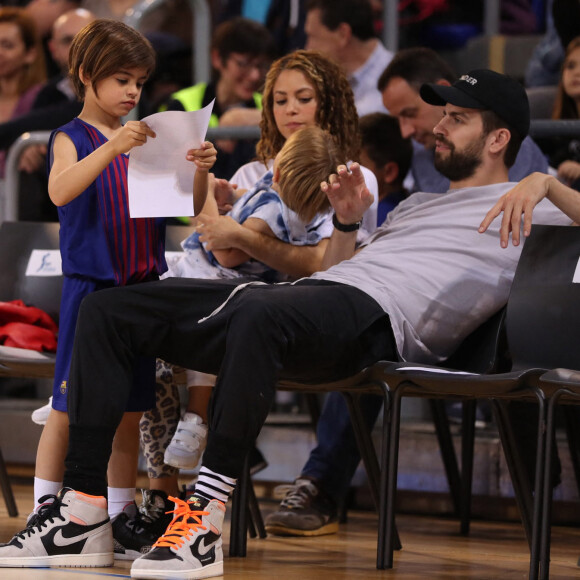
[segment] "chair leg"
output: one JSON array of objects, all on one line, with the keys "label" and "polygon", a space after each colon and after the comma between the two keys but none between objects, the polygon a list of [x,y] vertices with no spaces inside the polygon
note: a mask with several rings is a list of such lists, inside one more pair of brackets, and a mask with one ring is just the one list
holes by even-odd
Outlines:
[{"label": "chair leg", "polygon": [[[362,416],[358,402],[359,397],[348,392],[343,392],[345,397],[349,411],[357,444],[366,472],[373,501],[378,512],[380,513],[381,495],[380,486],[381,476],[381,472],[372,438]],[[399,551],[402,547],[396,526],[394,532],[394,549]],[[387,423],[388,412],[386,411],[389,405],[388,400],[383,402],[384,410],[384,417],[383,422]]]},{"label": "chair leg", "polygon": [[466,536],[469,534],[471,514],[472,487],[475,438],[475,427],[477,399],[463,401],[462,433],[461,464],[461,488],[460,529],[460,533]]},{"label": "chair leg", "polygon": [[429,401],[438,441],[447,478],[455,513],[459,518],[461,515],[461,501],[462,491],[461,478],[456,455],[450,431],[449,423],[444,401],[440,399],[429,399]]},{"label": "chair leg", "polygon": [[[551,453],[548,457],[550,467],[546,470],[548,479],[544,480],[544,459],[546,452],[547,430],[547,410],[545,396],[542,391],[538,390],[535,392],[538,402],[538,416],[536,450],[536,460],[534,480],[533,522],[532,535],[532,543],[530,553],[530,559],[529,580],[537,580],[540,572],[541,558],[541,546],[543,531],[545,528],[543,517],[544,496],[549,488],[549,496],[551,501]],[[547,522],[549,535],[549,515]],[[546,480],[548,484],[546,487]]]},{"label": "chair leg", "polygon": [[12,488],[2,453],[0,448],[0,484],[9,516],[14,517],[18,517],[18,512]]},{"label": "chair leg", "polygon": [[492,405],[506,461],[514,489],[515,497],[521,516],[527,540],[531,550],[532,545],[533,527],[532,520],[533,506],[531,485],[524,466],[517,449],[514,436],[505,401],[492,400]]},{"label": "chair leg", "polygon": [[393,565],[393,553],[395,542],[395,521],[398,460],[400,425],[401,402],[403,389],[399,386],[391,395],[390,408],[385,410],[385,414],[388,414],[389,420],[384,422],[383,429],[382,461],[383,467],[381,475],[381,508],[379,512],[379,547],[377,557],[377,569],[391,569]]},{"label": "chair leg", "polygon": [[247,552],[248,510],[248,503],[253,492],[249,491],[252,484],[249,472],[249,461],[247,455],[241,477],[238,480],[236,487],[232,496],[232,504],[230,531],[230,538],[229,555],[232,557],[245,557]]},{"label": "chair leg", "polygon": [[250,479],[248,487],[248,507],[250,530],[250,534],[252,538],[258,537],[262,539],[266,538],[267,536],[262,516],[252,480]]},{"label": "chair leg", "polygon": [[578,492],[580,496],[580,410],[574,405],[564,405],[563,408],[568,445],[570,455],[575,477]]},{"label": "chair leg", "polygon": [[304,395],[307,406],[311,419],[311,423],[315,434],[316,434],[318,422],[321,414],[321,408],[320,401],[316,393],[304,393]]},{"label": "chair leg", "polygon": [[540,580],[548,580],[549,576],[551,533],[551,518],[553,495],[552,484],[553,458],[553,454],[555,434],[555,409],[560,396],[567,390],[560,390],[551,397],[548,403],[545,449],[544,454],[545,458],[543,463],[544,475],[541,526],[540,555]]}]

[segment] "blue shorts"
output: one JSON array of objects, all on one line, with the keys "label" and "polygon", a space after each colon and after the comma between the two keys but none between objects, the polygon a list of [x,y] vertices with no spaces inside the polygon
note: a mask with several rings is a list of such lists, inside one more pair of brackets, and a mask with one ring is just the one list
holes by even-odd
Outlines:
[{"label": "blue shorts", "polygon": [[[82,300],[86,295],[110,286],[101,284],[93,280],[74,278],[65,276],[63,283],[59,323],[58,343],[56,357],[52,407],[57,410],[67,412],[68,380],[74,342],[74,337],[79,308]],[[156,361],[154,357],[139,357],[135,364],[133,385],[127,405],[126,411],[147,411],[155,406],[155,384]]]}]

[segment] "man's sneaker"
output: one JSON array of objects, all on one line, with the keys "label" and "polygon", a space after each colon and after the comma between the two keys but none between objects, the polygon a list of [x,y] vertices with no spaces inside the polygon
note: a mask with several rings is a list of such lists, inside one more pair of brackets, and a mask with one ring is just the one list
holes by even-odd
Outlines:
[{"label": "man's sneaker", "polygon": [[41,497],[41,502],[46,504],[34,516],[31,525],[15,535],[9,543],[0,545],[0,567],[100,567],[113,565],[113,542],[111,525],[107,511],[106,499],[102,497],[89,496],[64,487],[51,503],[47,503],[50,496]]},{"label": "man's sneaker", "polygon": [[121,560],[133,560],[149,552],[154,544],[165,531],[172,518],[173,502],[169,500],[165,492],[158,490],[142,490],[142,502],[138,509],[133,501],[117,516],[112,520],[115,558]]},{"label": "man's sneaker", "polygon": [[269,515],[265,521],[266,531],[275,535],[292,536],[315,536],[336,533],[338,529],[338,524],[336,504],[311,479],[299,478],[291,485],[281,487],[286,490],[286,494],[277,511]]},{"label": "man's sneaker", "polygon": [[131,569],[131,577],[141,579],[173,579],[177,578],[191,580],[219,576],[223,575],[222,529],[225,512],[224,504],[216,500],[209,500],[193,496],[186,502],[176,498],[171,498],[175,503],[174,517],[163,536],[155,544],[151,551],[134,562]]},{"label": "man's sneaker", "polygon": [[175,434],[165,451],[164,459],[165,463],[174,467],[181,469],[192,469],[196,467],[200,461],[201,457],[206,445],[208,428],[200,416],[194,413],[186,412],[183,417],[178,423]]},{"label": "man's sneaker", "polygon": [[31,418],[33,422],[39,425],[45,425],[52,407],[52,395],[49,399],[47,404],[37,409],[31,414]]}]

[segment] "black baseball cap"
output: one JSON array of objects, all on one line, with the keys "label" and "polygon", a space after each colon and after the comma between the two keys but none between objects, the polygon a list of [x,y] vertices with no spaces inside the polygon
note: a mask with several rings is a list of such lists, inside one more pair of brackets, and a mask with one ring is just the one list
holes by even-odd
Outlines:
[{"label": "black baseball cap", "polygon": [[525,89],[518,81],[506,75],[487,69],[476,69],[462,76],[451,86],[430,83],[426,83],[421,86],[420,95],[425,102],[438,106],[443,106],[447,103],[464,108],[484,109],[492,111],[519,133],[522,138],[527,135],[530,123],[529,103]]}]

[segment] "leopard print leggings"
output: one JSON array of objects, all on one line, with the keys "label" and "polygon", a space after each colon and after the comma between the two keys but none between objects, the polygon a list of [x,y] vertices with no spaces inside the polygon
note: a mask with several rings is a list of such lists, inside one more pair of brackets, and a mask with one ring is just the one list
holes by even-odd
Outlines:
[{"label": "leopard print leggings", "polygon": [[181,414],[178,385],[185,384],[185,371],[157,358],[156,369],[156,407],[144,413],[140,422],[140,439],[142,451],[146,461],[148,478],[160,478],[176,476],[180,470],[164,463],[164,453],[174,434]]}]

